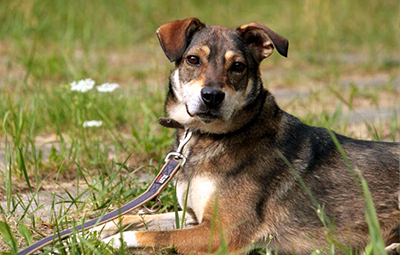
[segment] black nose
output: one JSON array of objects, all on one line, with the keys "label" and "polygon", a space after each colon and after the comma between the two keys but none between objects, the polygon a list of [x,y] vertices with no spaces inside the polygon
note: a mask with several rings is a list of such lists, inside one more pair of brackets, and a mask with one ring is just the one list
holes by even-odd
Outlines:
[{"label": "black nose", "polygon": [[208,88],[203,88],[201,91],[201,97],[205,105],[209,107],[216,107],[220,105],[223,101],[225,97],[225,93],[219,90]]}]

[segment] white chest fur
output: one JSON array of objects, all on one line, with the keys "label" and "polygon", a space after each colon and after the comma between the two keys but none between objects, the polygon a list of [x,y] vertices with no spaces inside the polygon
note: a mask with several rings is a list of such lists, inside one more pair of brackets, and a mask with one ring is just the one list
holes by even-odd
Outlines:
[{"label": "white chest fur", "polygon": [[198,223],[201,223],[203,218],[205,208],[208,202],[212,201],[216,190],[215,183],[212,179],[205,176],[196,176],[191,180],[189,184],[187,182],[177,182],[177,195],[179,204],[183,208],[185,204],[186,192],[188,189],[188,184],[189,186],[189,192],[188,196],[187,207],[191,209],[195,213],[197,220],[198,218]]}]

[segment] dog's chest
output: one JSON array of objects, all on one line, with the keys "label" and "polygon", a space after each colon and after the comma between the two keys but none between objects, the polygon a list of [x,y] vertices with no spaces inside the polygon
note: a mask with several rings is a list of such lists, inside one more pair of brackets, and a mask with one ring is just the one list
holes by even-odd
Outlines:
[{"label": "dog's chest", "polygon": [[177,182],[177,193],[178,201],[182,209],[185,205],[186,195],[187,191],[189,191],[187,198],[187,208],[189,208],[194,212],[199,223],[201,223],[203,219],[205,209],[207,205],[213,198],[216,190],[215,183],[211,178],[204,176],[196,176],[191,179],[191,182],[183,181],[182,180]]},{"label": "dog's chest", "polygon": [[[220,153],[223,147],[222,143],[211,144],[205,143],[195,134],[190,141],[184,148],[182,154],[189,159],[182,173],[178,174],[177,179],[177,198],[182,209],[185,205],[193,211],[199,223],[201,223],[203,219],[204,213],[208,203],[213,201],[216,190],[216,185],[218,177],[209,172],[209,166],[207,163],[211,158]],[[188,196],[186,196],[187,191],[189,191]]]}]

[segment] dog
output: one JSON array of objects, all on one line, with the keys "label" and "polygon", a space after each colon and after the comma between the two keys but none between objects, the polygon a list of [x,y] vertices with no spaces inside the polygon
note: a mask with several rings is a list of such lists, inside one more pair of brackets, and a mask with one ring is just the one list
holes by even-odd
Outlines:
[{"label": "dog", "polygon": [[[287,56],[289,44],[287,40],[262,24],[254,23],[241,26],[236,29],[206,25],[196,18],[167,22],[157,30],[158,39],[166,57],[176,65],[171,74],[165,108],[168,118],[160,120],[162,124],[177,128],[175,149],[186,128],[193,132],[193,136],[182,152],[188,160],[176,177],[177,198],[181,207],[186,207],[189,227],[183,229],[142,231],[128,231],[116,235],[118,228],[130,225],[139,226],[143,219],[139,216],[125,216],[119,221],[101,226],[103,240],[119,248],[124,241],[127,247],[173,247],[180,254],[212,254],[222,246],[232,254],[246,254],[256,242],[270,242],[269,247],[281,254],[309,254],[317,248],[323,254],[332,248],[328,239],[333,237],[337,254],[346,249],[356,253],[362,252],[370,240],[365,214],[365,197],[360,182],[361,175],[368,184],[381,228],[381,234],[386,245],[399,242],[399,143],[376,142],[351,139],[322,128],[309,126],[279,108],[274,98],[263,86],[259,67],[261,62],[276,50],[282,56]],[[174,214],[145,215],[146,224],[154,225],[173,220]]]}]

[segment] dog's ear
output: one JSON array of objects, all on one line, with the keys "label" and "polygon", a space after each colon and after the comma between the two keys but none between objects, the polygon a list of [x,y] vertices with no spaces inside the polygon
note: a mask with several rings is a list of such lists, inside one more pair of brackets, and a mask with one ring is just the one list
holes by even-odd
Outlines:
[{"label": "dog's ear", "polygon": [[246,42],[254,51],[255,56],[257,61],[261,61],[272,54],[274,47],[283,56],[287,57],[289,43],[287,39],[279,35],[267,27],[259,23],[251,23],[249,24],[243,25],[237,28],[238,33],[243,37]]},{"label": "dog's ear", "polygon": [[189,18],[191,19],[179,20],[175,21],[164,24],[157,29],[157,35],[161,46],[168,59],[173,62],[181,58],[193,35],[197,31],[205,27],[205,25],[196,18]]}]

